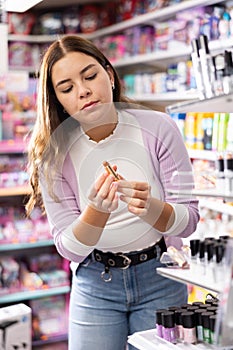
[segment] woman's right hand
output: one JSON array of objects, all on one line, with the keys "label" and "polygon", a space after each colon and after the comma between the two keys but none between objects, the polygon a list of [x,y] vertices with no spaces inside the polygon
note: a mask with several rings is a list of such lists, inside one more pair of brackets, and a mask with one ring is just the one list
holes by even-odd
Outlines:
[{"label": "woman's right hand", "polygon": [[95,207],[98,211],[101,211],[109,213],[112,212],[118,208],[118,201],[117,188],[118,184],[113,175],[110,175],[106,173],[104,173],[97,179],[92,188],[88,197],[89,200],[91,205]]}]

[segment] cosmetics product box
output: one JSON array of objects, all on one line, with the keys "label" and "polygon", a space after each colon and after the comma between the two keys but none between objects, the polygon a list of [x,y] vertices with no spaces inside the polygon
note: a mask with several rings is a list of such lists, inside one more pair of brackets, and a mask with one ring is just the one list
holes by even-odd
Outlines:
[{"label": "cosmetics product box", "polygon": [[31,350],[31,308],[22,303],[4,307],[0,308],[0,350],[18,349],[19,350],[23,349],[27,350]]}]

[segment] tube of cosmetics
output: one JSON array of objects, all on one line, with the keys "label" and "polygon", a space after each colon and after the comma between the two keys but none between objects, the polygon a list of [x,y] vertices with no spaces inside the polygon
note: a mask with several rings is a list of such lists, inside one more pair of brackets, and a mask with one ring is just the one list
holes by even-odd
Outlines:
[{"label": "tube of cosmetics", "polygon": [[218,153],[217,156],[215,163],[216,171],[216,189],[220,191],[225,187],[225,183],[224,168],[224,157],[222,153]]},{"label": "tube of cosmetics", "polygon": [[208,37],[205,35],[200,35],[199,40],[199,46],[200,44],[199,52],[201,64],[202,72],[202,76],[205,89],[205,94],[206,98],[210,98],[214,96],[214,89],[215,73],[215,69],[212,56],[211,56],[208,44]]},{"label": "tube of cosmetics", "polygon": [[205,88],[203,83],[202,70],[200,58],[199,49],[199,40],[197,39],[193,39],[191,42],[192,51],[191,53],[191,57],[192,61],[193,69],[194,74],[199,97],[201,99],[205,99]]},{"label": "tube of cosmetics", "polygon": [[228,94],[232,92],[233,90],[233,67],[232,52],[230,51],[225,50],[224,55],[224,60],[225,62],[223,76],[223,92],[226,94]]},{"label": "tube of cosmetics", "polygon": [[226,187],[226,193],[228,194],[233,193],[233,152],[226,152],[224,156],[224,171]]}]

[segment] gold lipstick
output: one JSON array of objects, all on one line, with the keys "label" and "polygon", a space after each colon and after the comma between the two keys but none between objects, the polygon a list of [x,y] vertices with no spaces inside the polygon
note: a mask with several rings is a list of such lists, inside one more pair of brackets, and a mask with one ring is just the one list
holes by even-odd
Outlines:
[{"label": "gold lipstick", "polygon": [[107,172],[115,177],[116,181],[120,180],[120,177],[119,176],[114,170],[109,163],[110,162],[105,161],[104,160],[103,165],[105,168]]}]

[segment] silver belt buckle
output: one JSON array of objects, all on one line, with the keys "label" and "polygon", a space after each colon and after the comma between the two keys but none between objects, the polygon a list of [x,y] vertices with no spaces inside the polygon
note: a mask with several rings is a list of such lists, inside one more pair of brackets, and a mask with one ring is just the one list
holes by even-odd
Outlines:
[{"label": "silver belt buckle", "polygon": [[128,269],[131,263],[131,259],[125,255],[120,253],[120,254],[117,255],[121,257],[125,260],[123,260],[123,264],[126,266],[122,267],[120,268],[122,269]]}]

